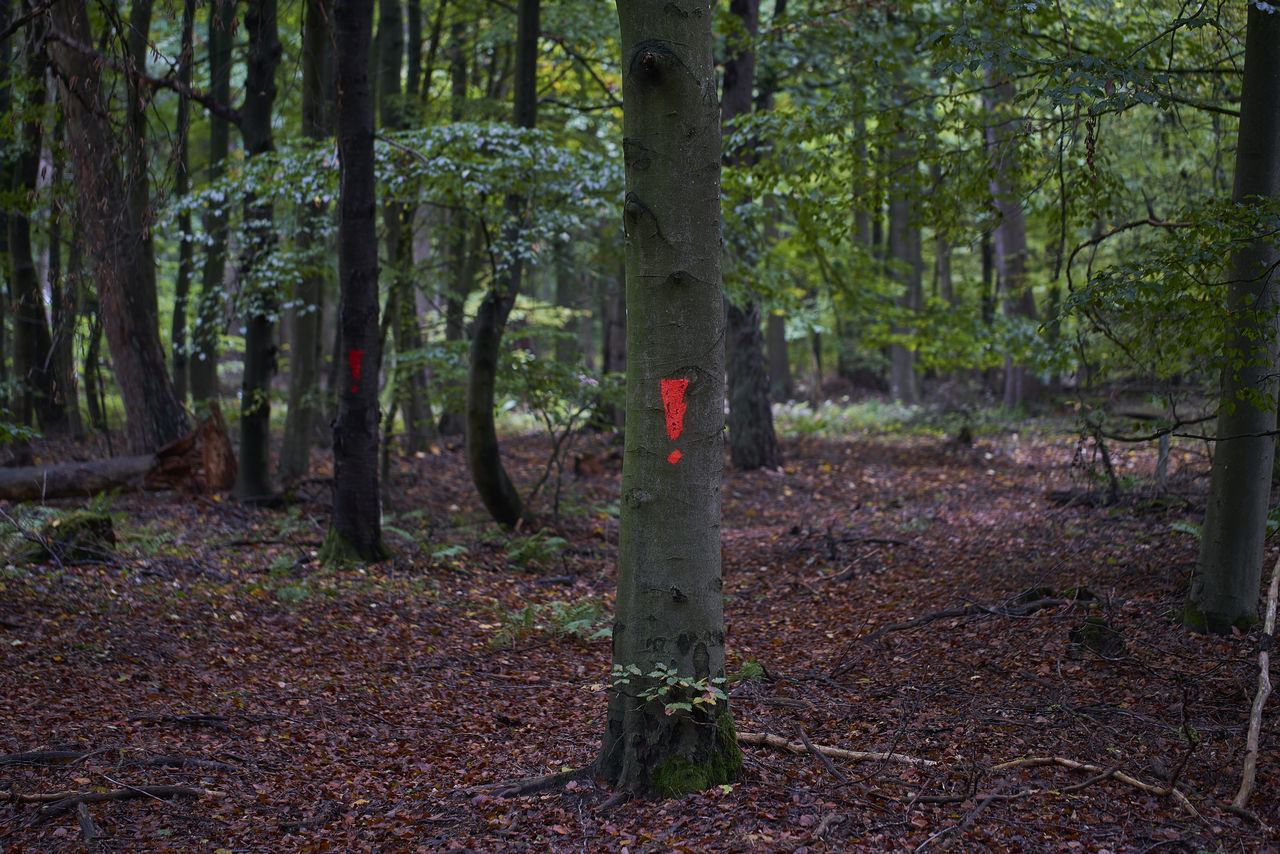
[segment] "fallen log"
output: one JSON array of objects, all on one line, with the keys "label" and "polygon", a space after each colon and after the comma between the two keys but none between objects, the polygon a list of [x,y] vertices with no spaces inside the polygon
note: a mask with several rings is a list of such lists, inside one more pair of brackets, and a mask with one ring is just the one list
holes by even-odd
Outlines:
[{"label": "fallen log", "polygon": [[55,465],[0,469],[0,500],[19,502],[61,498],[83,498],[113,490],[124,492],[136,491],[143,488],[148,474],[157,464],[157,455],[151,454],[140,456],[113,458]]}]

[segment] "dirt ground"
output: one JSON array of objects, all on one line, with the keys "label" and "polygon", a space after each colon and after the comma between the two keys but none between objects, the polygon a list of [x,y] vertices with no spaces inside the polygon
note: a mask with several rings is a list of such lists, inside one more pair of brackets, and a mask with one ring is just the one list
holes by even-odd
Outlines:
[{"label": "dirt ground", "polygon": [[[262,509],[177,492],[125,495],[96,503],[112,513],[119,543],[101,562],[9,564],[0,572],[0,846],[5,851],[355,852],[360,851],[1009,851],[1280,851],[1280,701],[1266,711],[1251,817],[1225,808],[1240,785],[1247,718],[1256,687],[1259,636],[1191,637],[1177,621],[1197,541],[1169,525],[1201,518],[1208,462],[1198,447],[1175,448],[1167,493],[1152,490],[1153,451],[1137,447],[1114,452],[1125,495],[1119,505],[1101,506],[1088,470],[1094,450],[1069,432],[994,432],[964,446],[931,435],[787,439],[784,470],[726,474],[723,546],[730,672],[755,661],[763,675],[735,683],[730,702],[744,742],[763,733],[792,748],[746,743],[740,783],[671,801],[620,801],[590,776],[520,797],[503,797],[496,785],[589,765],[599,747],[609,667],[608,641],[590,638],[612,607],[620,456],[608,435],[582,441],[555,521],[546,487],[537,502],[547,529],[510,537],[485,521],[458,448],[395,460],[386,518],[396,559],[366,570],[326,571],[314,561],[328,521],[324,461],[290,507]],[[525,490],[540,476],[548,443],[532,437],[506,440],[509,468]],[[39,521],[30,509],[4,508],[30,532]]]}]

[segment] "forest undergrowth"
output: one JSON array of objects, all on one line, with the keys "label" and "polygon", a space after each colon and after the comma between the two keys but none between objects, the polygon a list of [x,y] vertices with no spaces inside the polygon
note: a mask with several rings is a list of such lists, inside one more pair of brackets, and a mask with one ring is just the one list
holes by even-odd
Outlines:
[{"label": "forest undergrowth", "polygon": [[[112,516],[118,543],[98,561],[8,562],[0,576],[0,851],[383,851],[1280,851],[1280,736],[1274,702],[1265,714],[1252,817],[1226,808],[1240,784],[1247,719],[1257,680],[1258,635],[1206,639],[1184,633],[1178,618],[1198,544],[1174,524],[1200,521],[1209,466],[1200,446],[1175,447],[1166,492],[1154,491],[1154,448],[1111,449],[1124,494],[1118,505],[1101,502],[1092,447],[1066,431],[987,432],[968,445],[925,434],[787,439],[783,470],[726,473],[723,548],[732,709],[745,746],[741,782],[672,801],[614,799],[588,775],[512,798],[502,785],[591,764],[601,741],[610,655],[606,637],[616,551],[620,455],[610,435],[581,440],[556,520],[508,536],[486,522],[458,447],[395,460],[385,514],[394,560],[368,569],[324,570],[315,561],[328,521],[327,471],[295,489],[295,505],[268,510],[178,492],[124,495],[94,502]],[[541,475],[548,443],[527,436],[506,440],[509,469],[527,486]],[[30,534],[55,511],[5,507],[5,514]]]}]

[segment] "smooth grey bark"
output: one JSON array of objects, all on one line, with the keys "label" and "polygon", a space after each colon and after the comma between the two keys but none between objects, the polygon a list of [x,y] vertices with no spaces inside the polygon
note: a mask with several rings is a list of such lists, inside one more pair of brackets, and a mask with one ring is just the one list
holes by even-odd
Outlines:
[{"label": "smooth grey bark", "polygon": [[724,676],[724,633],[720,543],[725,319],[721,288],[720,126],[710,32],[714,8],[707,0],[620,0],[626,187],[623,215],[626,238],[628,349],[627,420],[621,502],[617,600],[613,639],[614,673],[633,667],[643,675],[613,684],[597,773],[623,791],[673,797],[736,779],[742,767],[730,711],[723,700],[708,709],[667,715],[663,698],[645,700],[641,693],[654,685],[650,674],[661,664],[691,680],[710,680]]},{"label": "smooth grey bark", "polygon": [[[84,242],[91,261],[98,292],[98,306],[111,353],[113,372],[124,402],[128,446],[133,453],[148,453],[186,434],[189,422],[173,390],[159,334],[154,266],[139,248],[144,242],[147,223],[137,220],[137,210],[128,203],[128,187],[121,169],[121,147],[107,121],[107,110],[99,66],[81,51],[55,39],[48,44],[52,61],[58,65],[69,146],[72,154]],[[54,26],[80,44],[93,43],[84,4],[63,0],[53,5]]]},{"label": "smooth grey bark", "polygon": [[[245,502],[269,501],[273,494],[270,476],[270,384],[277,367],[275,329],[278,298],[273,283],[256,280],[260,270],[274,249],[275,239],[273,202],[269,198],[250,191],[244,201],[245,246],[240,269],[247,293],[243,373],[241,397],[239,466],[233,496]],[[276,0],[263,0],[246,6],[245,27],[249,43],[244,100],[240,129],[246,157],[254,157],[274,150],[271,122],[277,88],[274,77],[283,51],[278,36]]]},{"label": "smooth grey bark", "polygon": [[[501,461],[495,418],[495,389],[501,343],[508,317],[520,290],[523,276],[523,265],[519,258],[506,259],[503,271],[495,277],[479,306],[474,323],[467,394],[466,439],[469,466],[477,492],[492,518],[505,527],[514,527],[524,516],[523,504]],[[520,0],[518,7],[516,58],[513,104],[515,126],[522,128],[535,128],[537,111],[536,68],[540,7],[539,0]],[[510,246],[517,242],[525,205],[523,198],[513,194],[507,197],[505,206],[507,238],[505,242]]]},{"label": "smooth grey bark", "polygon": [[[290,314],[291,339],[288,407],[277,475],[286,482],[305,478],[309,471],[310,456],[316,425],[320,422],[319,368],[322,345],[321,327],[324,288],[327,280],[326,247],[317,235],[328,216],[328,205],[318,199],[303,203],[297,214],[299,226],[296,242],[299,252],[311,257],[306,274],[298,281]],[[303,29],[302,134],[317,143],[330,135],[326,106],[326,74],[330,59],[331,32],[328,23],[328,10],[326,0],[305,0]]]},{"label": "smooth grey bark", "polygon": [[[985,131],[988,148],[993,160],[990,188],[998,220],[993,236],[994,259],[998,293],[1002,296],[1006,315],[1033,319],[1037,316],[1034,295],[1027,283],[1026,268],[1028,249],[1025,219],[1018,184],[1017,138],[1019,134],[1018,118],[1011,114],[1015,92],[1012,81],[1002,80],[995,83],[988,101],[988,109],[993,116]],[[1005,360],[1003,395],[1003,407],[1013,409],[1035,394],[1036,379],[1024,366],[1008,355]]]},{"label": "smooth grey bark", "polygon": [[[765,366],[764,345],[759,303],[753,293],[727,305],[727,338],[728,432],[731,464],[742,470],[777,467],[781,462],[781,454],[772,419],[769,377]],[[734,37],[729,40],[721,101],[721,118],[726,133],[735,118],[748,114],[752,111],[756,60],[751,41],[758,34],[759,0],[729,0],[729,12],[739,20],[745,39]],[[739,265],[748,275],[760,247],[750,244],[757,239],[755,233],[729,247],[737,256]],[[727,153],[731,162],[747,165],[754,159],[754,145],[747,145],[740,150]]]},{"label": "smooth grey bark", "polygon": [[[914,181],[902,174],[916,169],[916,154],[903,131],[899,131],[895,145],[893,177],[889,200],[888,253],[894,263],[890,274],[904,289],[898,305],[908,311],[918,311],[922,305],[922,264],[921,225],[912,218]],[[915,366],[915,351],[903,343],[893,343],[890,349],[890,393],[894,400],[908,404],[918,403],[920,399],[919,384]],[[897,324],[894,333],[904,333],[906,328]]]},{"label": "smooth grey bark", "polygon": [[[192,330],[192,358],[188,368],[191,398],[198,405],[217,400],[219,396],[218,365],[220,353],[219,338],[223,324],[224,280],[228,239],[228,218],[225,207],[220,205],[207,215],[204,229],[207,237],[201,289]],[[231,103],[232,37],[235,17],[233,0],[211,0],[208,13],[208,54],[211,96],[220,103]],[[208,180],[212,183],[220,179],[225,171],[225,162],[230,152],[230,122],[215,115],[210,115]]]},{"label": "smooth grey bark", "polygon": [[327,565],[353,562],[374,563],[390,555],[382,538],[378,462],[379,419],[378,414],[380,328],[378,314],[378,258],[376,232],[377,205],[374,170],[374,107],[369,70],[372,35],[373,0],[337,0],[334,9],[338,91],[337,120],[341,177],[339,247],[341,294],[341,347],[343,362],[338,415],[333,425],[334,483],[333,515],[321,557]]},{"label": "smooth grey bark", "polygon": [[[1184,624],[1192,630],[1222,633],[1256,622],[1275,446],[1277,379],[1277,308],[1280,301],[1280,250],[1273,237],[1262,237],[1233,253],[1228,291],[1227,356],[1221,378],[1222,397],[1217,430],[1218,435],[1198,561],[1184,612]],[[1251,3],[1248,10],[1244,74],[1232,201],[1242,205],[1272,202],[1280,193],[1280,15],[1264,12]]]}]

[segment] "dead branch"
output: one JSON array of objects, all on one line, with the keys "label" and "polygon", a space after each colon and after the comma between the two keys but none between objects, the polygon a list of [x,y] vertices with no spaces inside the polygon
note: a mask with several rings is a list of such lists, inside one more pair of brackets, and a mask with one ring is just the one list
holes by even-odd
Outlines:
[{"label": "dead branch", "polygon": [[122,788],[104,792],[89,792],[75,793],[42,807],[32,821],[33,825],[39,824],[61,813],[76,809],[81,804],[85,804],[118,801],[144,797],[163,800],[175,797],[225,797],[227,793],[216,790],[172,785],[150,785],[144,786]]},{"label": "dead branch", "polygon": [[1145,782],[1118,770],[1111,771],[1101,766],[1080,762],[1066,758],[1054,756],[1055,757],[1035,757],[1008,761],[994,766],[990,769],[995,772],[1025,767],[1057,766],[1106,776],[1129,786],[1159,797],[1170,796],[1193,816],[1203,822],[1204,819],[1183,793],[1177,789],[1170,786],[1160,786]]},{"label": "dead branch", "polygon": [[[822,745],[813,745],[814,750],[827,756],[855,761],[885,761],[920,766],[936,766],[937,761],[903,755],[898,753],[854,751]],[[810,749],[803,743],[789,741],[779,736],[765,733],[739,732],[737,736],[739,744],[754,746],[766,746],[798,754],[806,753]]]},{"label": "dead branch", "polygon": [[795,726],[797,733],[805,746],[812,755],[817,758],[832,776],[842,783],[848,782],[848,778],[837,768],[828,756],[824,753],[811,741],[803,728],[798,723]]},{"label": "dead branch", "polygon": [[1273,568],[1268,594],[1262,639],[1260,643],[1258,688],[1251,710],[1241,786],[1231,804],[1238,809],[1244,810],[1252,793],[1256,775],[1263,707],[1271,692],[1269,652],[1274,641],[1278,594],[1280,594],[1280,559]]},{"label": "dead branch", "polygon": [[0,756],[0,765],[45,764],[77,761],[89,755],[86,751],[48,750],[11,754]]},{"label": "dead branch", "polygon": [[459,794],[483,793],[498,798],[519,797],[564,787],[569,782],[587,777],[593,770],[593,766],[586,766],[544,776],[459,790]]}]

